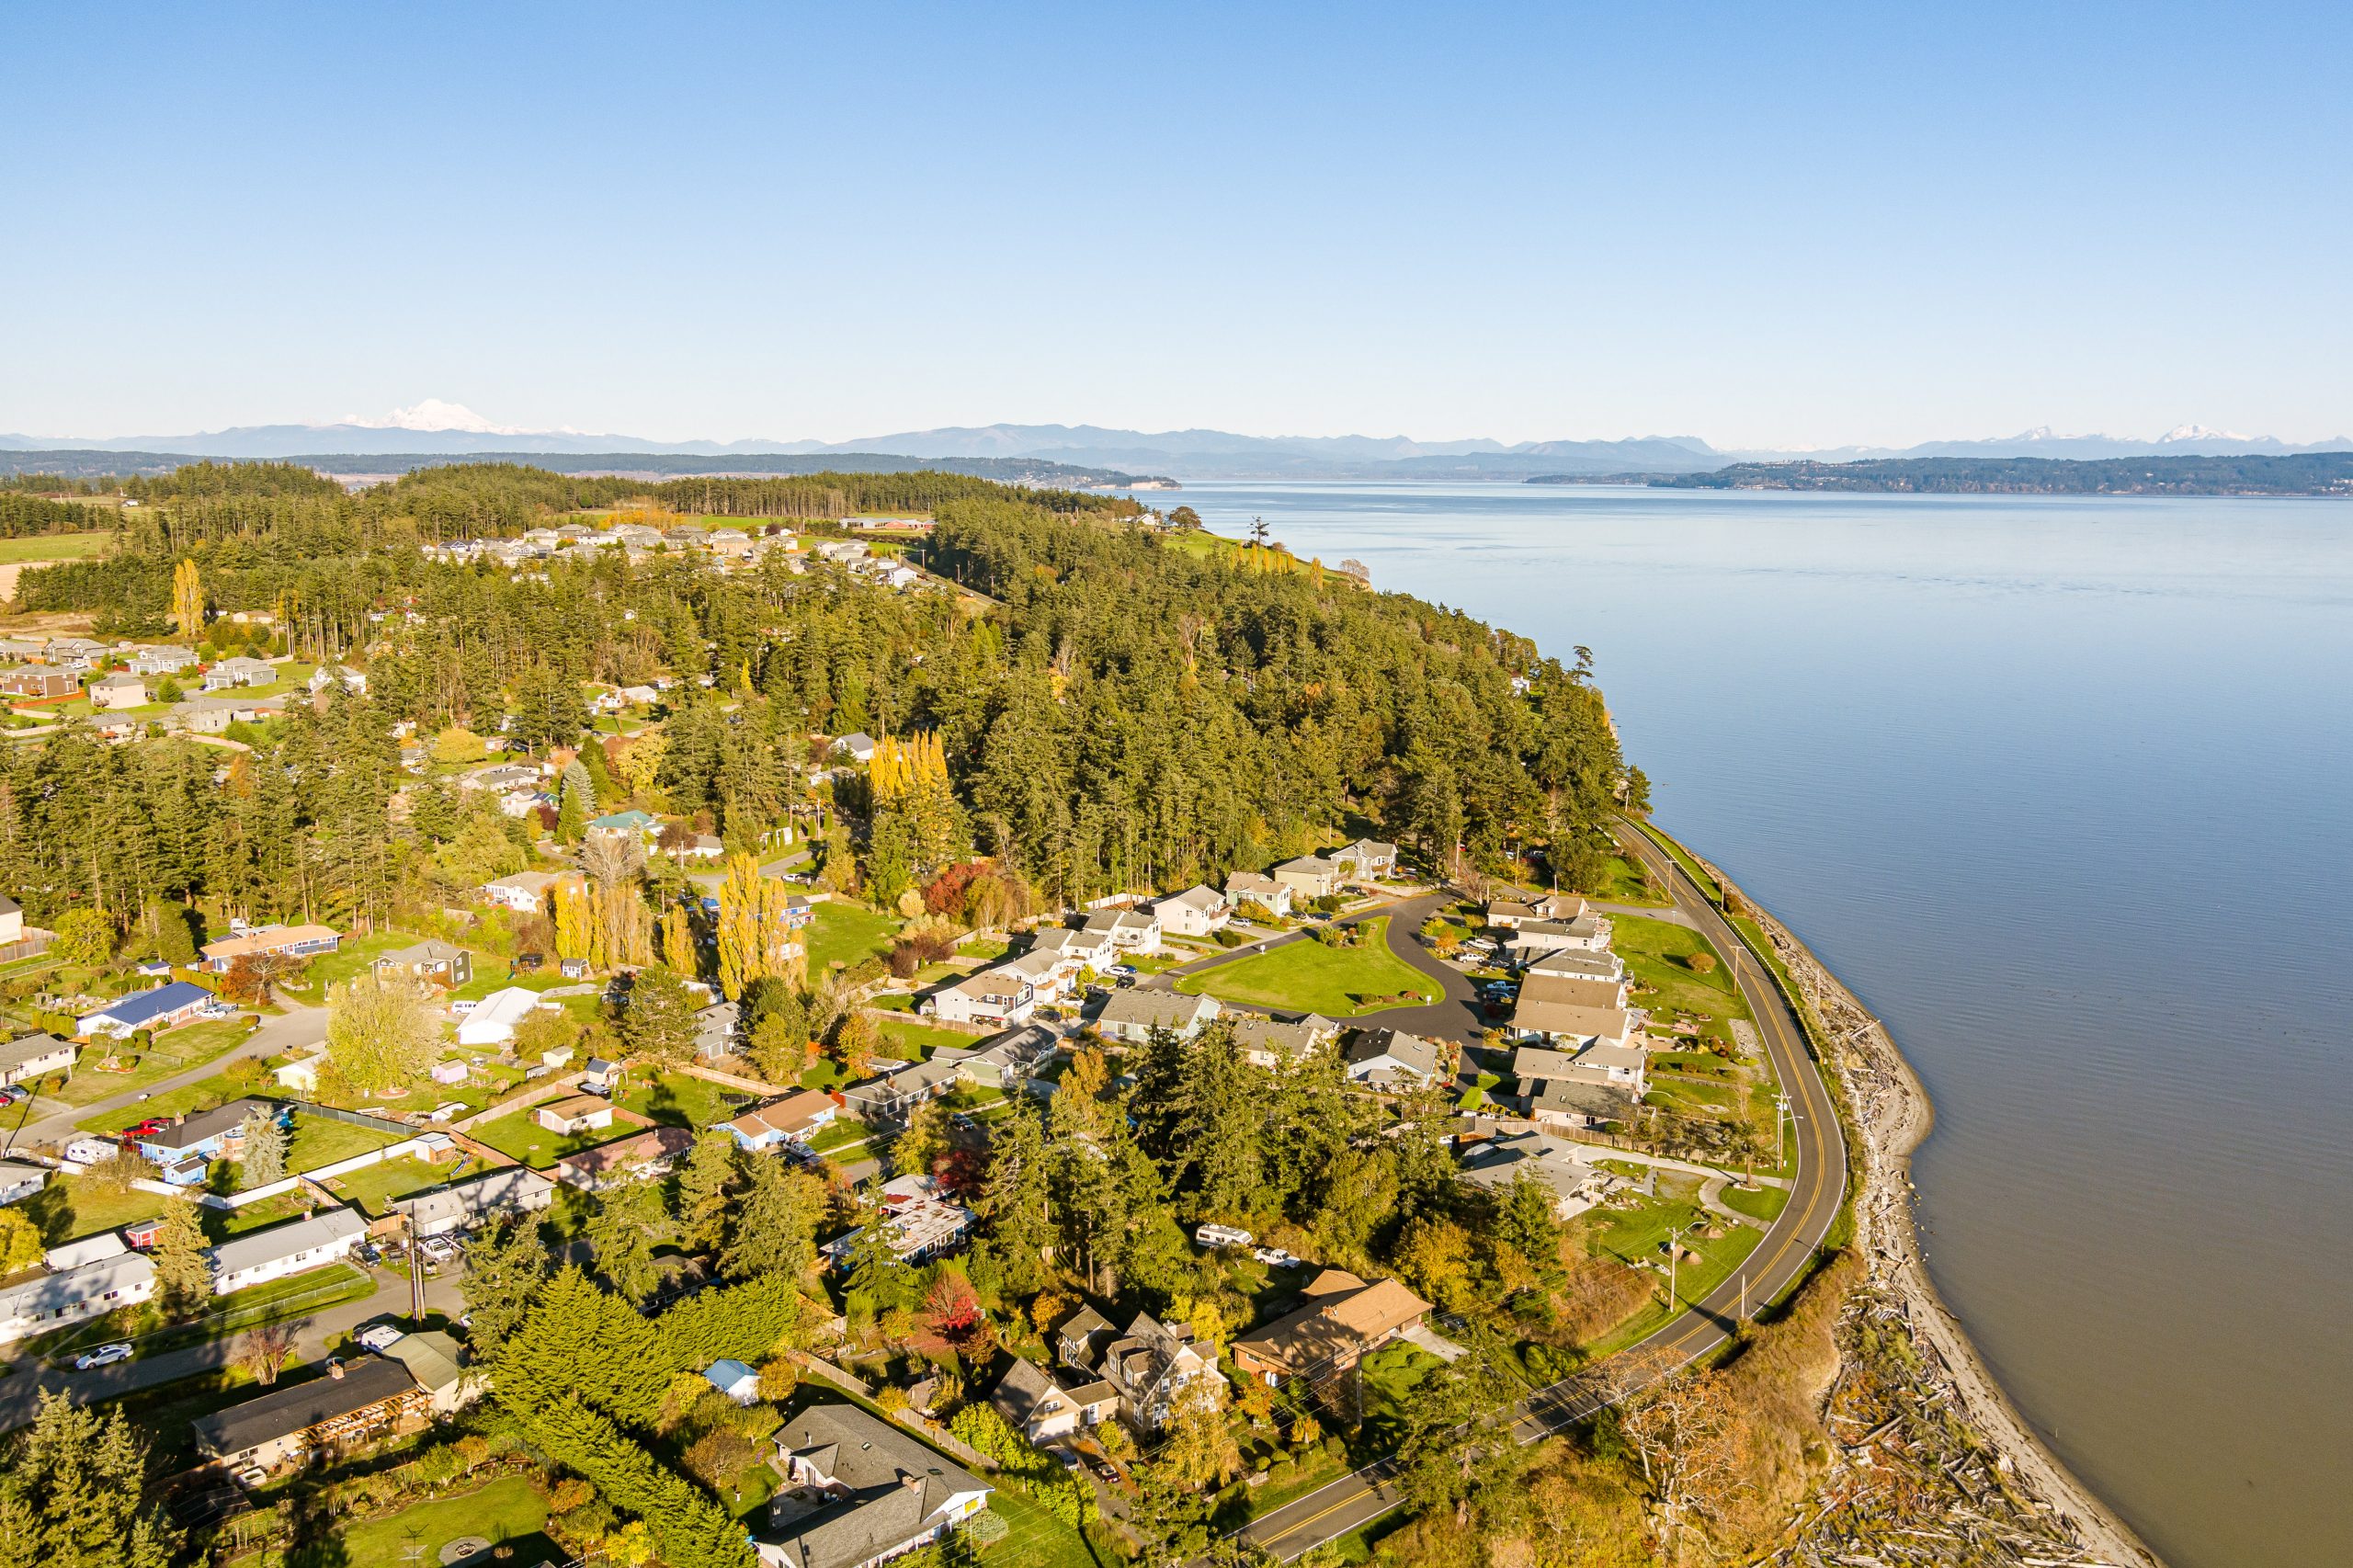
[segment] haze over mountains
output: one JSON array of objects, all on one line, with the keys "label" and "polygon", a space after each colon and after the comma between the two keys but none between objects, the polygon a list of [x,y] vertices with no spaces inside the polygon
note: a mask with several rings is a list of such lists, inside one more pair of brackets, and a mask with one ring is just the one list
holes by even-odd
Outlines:
[{"label": "haze over mountains", "polygon": [[0,434],[0,447],[17,450],[73,449],[249,458],[424,454],[679,454],[710,456],[888,454],[917,459],[1024,459],[1188,478],[1516,480],[1544,474],[1686,473],[1712,471],[1735,462],[1938,457],[2097,459],[2147,456],[2227,456],[2342,450],[2353,446],[2353,437],[2304,445],[2184,426],[2153,439],[2057,434],[2045,427],[2002,438],[1930,442],[1904,449],[1850,447],[1812,451],[1720,449],[1693,436],[1505,443],[1489,439],[1420,441],[1403,437],[1259,437],[1200,428],[1150,433],[1090,426],[996,424],[890,433],[835,443],[808,440],[670,441],[565,429],[535,431],[494,424],[460,404],[428,400],[380,419],[241,426],[184,435],[77,437]]}]

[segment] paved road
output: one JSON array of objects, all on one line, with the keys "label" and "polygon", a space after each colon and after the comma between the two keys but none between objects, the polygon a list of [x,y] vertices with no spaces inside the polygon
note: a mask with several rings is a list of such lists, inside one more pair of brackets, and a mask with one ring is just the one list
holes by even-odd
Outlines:
[{"label": "paved road", "polygon": [[210,1061],[136,1089],[126,1090],[82,1106],[69,1106],[47,1097],[8,1108],[14,1119],[0,1140],[0,1152],[48,1142],[63,1142],[74,1134],[75,1121],[214,1076],[232,1062],[317,1045],[324,1040],[326,1009],[295,1002],[281,993],[278,1000],[285,1012],[266,1018],[247,1038]]},{"label": "paved road", "polygon": [[[1687,876],[1646,839],[1630,830],[1620,835],[1670,890],[1677,909],[1723,953],[1756,1016],[1779,1079],[1794,1102],[1796,1168],[1790,1202],[1735,1276],[1626,1353],[1677,1366],[1704,1356],[1727,1341],[1745,1299],[1752,1313],[1796,1280],[1809,1265],[1835,1220],[1846,1186],[1846,1149],[1827,1089],[1806,1053],[1802,1031],[1772,982]],[[1393,1460],[1382,1460],[1269,1513],[1243,1530],[1248,1540],[1287,1561],[1362,1527],[1397,1506]],[[1587,1418],[1612,1399],[1605,1374],[1588,1372],[1536,1392],[1524,1400],[1513,1432],[1523,1441],[1533,1441],[1563,1426]]]},{"label": "paved road", "polygon": [[[83,1404],[219,1369],[234,1357],[238,1336],[233,1336],[80,1373],[20,1359],[0,1381],[0,1432],[28,1424],[34,1418],[41,1392],[63,1392]],[[369,1270],[377,1285],[373,1295],[324,1308],[302,1318],[291,1365],[304,1364],[326,1355],[329,1340],[379,1316],[405,1318],[411,1307],[410,1281],[384,1270]],[[447,1271],[426,1284],[427,1311],[439,1311],[453,1318],[462,1310],[456,1271]]]},{"label": "paved road", "polygon": [[75,1121],[217,1075],[231,1062],[316,1046],[324,1041],[326,1009],[297,1002],[280,994],[278,1001],[285,1012],[266,1018],[247,1038],[211,1060],[139,1088],[125,1090],[82,1106],[70,1106],[48,1097],[10,1108],[16,1117],[0,1138],[0,1152],[48,1142],[62,1142],[74,1134]]},{"label": "paved road", "polygon": [[[1456,902],[1450,894],[1431,893],[1342,916],[1333,923],[1345,926],[1386,918],[1385,942],[1392,954],[1438,985],[1441,1001],[1348,1017],[1344,1022],[1353,1028],[1388,1028],[1421,1036],[1475,1042],[1486,1028],[1473,983],[1460,971],[1436,958],[1418,940],[1419,928],[1430,915]],[[1199,974],[1272,949],[1313,939],[1310,931],[1299,929],[1145,977],[1139,984],[1149,989],[1171,990],[1178,977]],[[1221,1004],[1245,1011],[1266,1013],[1277,1011],[1246,1004]]]}]

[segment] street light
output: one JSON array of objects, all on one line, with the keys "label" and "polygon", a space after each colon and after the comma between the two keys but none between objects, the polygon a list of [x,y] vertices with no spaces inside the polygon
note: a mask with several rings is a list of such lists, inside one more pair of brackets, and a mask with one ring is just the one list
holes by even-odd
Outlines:
[{"label": "street light", "polygon": [[1677,1301],[1677,1268],[1680,1248],[1680,1240],[1685,1232],[1683,1228],[1671,1226],[1668,1231],[1670,1276],[1668,1306],[1671,1315]]}]

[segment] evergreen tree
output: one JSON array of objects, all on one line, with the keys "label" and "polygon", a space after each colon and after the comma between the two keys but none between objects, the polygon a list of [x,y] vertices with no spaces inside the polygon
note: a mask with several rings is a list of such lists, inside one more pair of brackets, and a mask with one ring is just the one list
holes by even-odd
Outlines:
[{"label": "evergreen tree", "polygon": [[729,1185],[737,1177],[737,1149],[730,1133],[715,1129],[699,1132],[685,1164],[678,1170],[675,1183],[675,1216],[680,1228],[683,1245],[697,1251],[713,1251],[723,1242]]},{"label": "evergreen tree", "polygon": [[243,1137],[242,1177],[244,1187],[256,1187],[277,1182],[284,1177],[288,1141],[287,1131],[275,1107],[257,1106],[241,1123]]},{"label": "evergreen tree", "polygon": [[1025,1098],[993,1125],[988,1172],[976,1209],[983,1225],[979,1250],[1005,1294],[1027,1298],[1048,1284],[1053,1235],[1048,1146],[1040,1116]]},{"label": "evergreen tree", "polygon": [[658,1235],[667,1226],[658,1187],[649,1181],[632,1181],[606,1190],[587,1224],[586,1234],[600,1271],[617,1292],[633,1304],[642,1301],[660,1281],[660,1271],[654,1265],[653,1252]]},{"label": "evergreen tree", "polygon": [[169,1568],[179,1540],[157,1509],[144,1507],[146,1447],[119,1406],[104,1414],[76,1405],[63,1394],[42,1390],[34,1423],[12,1443],[0,1471],[0,1568]]},{"label": "evergreen tree", "polygon": [[206,1253],[207,1244],[192,1202],[176,1199],[166,1205],[156,1238],[148,1253],[153,1266],[155,1299],[167,1318],[186,1315],[203,1303],[211,1294],[212,1275]]},{"label": "evergreen tree", "polygon": [[632,1052],[660,1064],[677,1065],[692,1061],[695,1049],[695,1000],[682,981],[665,969],[649,967],[637,971],[620,1019],[622,1037]]},{"label": "evergreen tree", "polygon": [[749,1160],[745,1173],[747,1178],[721,1260],[722,1273],[733,1279],[772,1275],[799,1278],[814,1262],[813,1234],[824,1203],[823,1184],[811,1173],[789,1166],[782,1159],[770,1155]]},{"label": "evergreen tree", "polygon": [[469,1335],[474,1344],[494,1347],[503,1345],[529,1314],[548,1278],[549,1256],[540,1237],[537,1219],[527,1216],[481,1229],[466,1243],[460,1290],[471,1321]]},{"label": "evergreen tree", "polygon": [[586,769],[576,757],[563,768],[561,778],[556,837],[563,846],[580,845],[585,835],[586,824],[594,814],[594,789]]}]

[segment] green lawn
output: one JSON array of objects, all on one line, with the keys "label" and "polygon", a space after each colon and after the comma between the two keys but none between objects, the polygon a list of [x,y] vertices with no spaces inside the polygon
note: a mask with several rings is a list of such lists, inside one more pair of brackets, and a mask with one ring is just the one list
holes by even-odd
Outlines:
[{"label": "green lawn", "polygon": [[1736,1211],[1768,1222],[1778,1218],[1786,1206],[1790,1197],[1787,1189],[1763,1186],[1753,1191],[1745,1191],[1735,1186],[1728,1185],[1720,1195],[1724,1205]]},{"label": "green lawn", "polygon": [[[1683,1245],[1699,1255],[1699,1261],[1679,1264],[1675,1278],[1677,1304],[1671,1312],[1665,1301],[1666,1276],[1662,1267],[1657,1275],[1657,1290],[1650,1303],[1586,1349],[1593,1358],[1609,1354],[1644,1336],[1690,1302],[1698,1301],[1728,1278],[1755,1247],[1764,1233],[1711,1214],[1696,1203],[1699,1177],[1660,1172],[1658,1197],[1635,1200],[1631,1206],[1592,1210],[1573,1222],[1573,1233],[1582,1234],[1590,1254],[1613,1256],[1625,1263],[1664,1264],[1663,1247],[1670,1226],[1684,1231]],[[1725,1233],[1711,1240],[1695,1233],[1700,1226],[1715,1226]]]},{"label": "green lawn", "polygon": [[1625,856],[1613,854],[1608,858],[1605,880],[1589,896],[1597,902],[1665,907],[1670,903],[1664,891],[1646,880],[1639,868]]},{"label": "green lawn", "polygon": [[1427,998],[1437,983],[1394,957],[1386,947],[1386,916],[1362,923],[1363,944],[1351,948],[1330,948],[1311,938],[1290,943],[1178,980],[1179,991],[1282,1009],[1311,1010],[1336,1019],[1399,1005],[1392,998],[1409,991]]},{"label": "green lawn", "polygon": [[324,1118],[302,1115],[298,1111],[288,1153],[287,1170],[299,1174],[398,1142],[412,1135],[406,1132],[387,1132],[357,1127]]},{"label": "green lawn", "polygon": [[897,917],[836,898],[814,906],[813,921],[802,932],[808,949],[808,970],[813,981],[836,961],[847,966],[888,951],[892,938],[903,923]]},{"label": "green lawn", "polygon": [[1714,881],[1679,844],[1647,823],[1637,823],[1638,829],[1672,858],[1711,900],[1720,900],[1722,891]]},{"label": "green lawn", "polygon": [[[69,1106],[85,1105],[125,1092],[142,1089],[164,1078],[206,1064],[247,1038],[252,1026],[242,1017],[204,1021],[187,1025],[157,1037],[144,1055],[132,1059],[128,1042],[118,1048],[104,1040],[85,1042],[78,1058],[74,1075],[51,1096]],[[124,1053],[118,1059],[131,1064],[129,1073],[99,1071],[97,1065],[117,1049]],[[153,1112],[143,1110],[128,1120],[136,1121]]]},{"label": "green lawn", "polygon": [[1390,1345],[1362,1359],[1362,1392],[1367,1427],[1383,1429],[1395,1426],[1405,1411],[1417,1401],[1427,1380],[1445,1366],[1438,1358],[1413,1345],[1400,1342]]},{"label": "green lawn", "polygon": [[208,1239],[216,1243],[251,1231],[262,1229],[302,1216],[312,1202],[298,1189],[224,1210],[206,1206],[199,1216]]},{"label": "green lawn", "polygon": [[242,1086],[217,1074],[180,1088],[152,1096],[148,1099],[82,1118],[74,1125],[84,1131],[111,1132],[150,1119],[164,1119],[209,1109],[242,1096],[272,1099],[276,1086],[272,1080],[261,1080],[273,1092],[266,1093],[257,1087]]},{"label": "green lawn", "polygon": [[17,1209],[39,1228],[44,1244],[50,1246],[158,1216],[173,1199],[155,1194],[133,1190],[118,1195],[100,1192],[86,1178],[54,1175],[40,1193],[22,1202]]},{"label": "green lawn", "polygon": [[325,987],[344,983],[370,968],[377,958],[394,949],[414,946],[425,938],[420,936],[399,932],[380,932],[344,940],[335,953],[320,955],[308,961],[304,976],[311,983],[310,998],[323,1001]]},{"label": "green lawn", "polygon": [[[1722,957],[1704,937],[1688,927],[1638,916],[1613,916],[1613,947],[1624,961],[1631,978],[1653,991],[1634,1000],[1649,1012],[1661,1033],[1679,1012],[1700,1019],[1703,1030],[1730,1040],[1727,1020],[1752,1017]],[[1704,951],[1718,960],[1713,972],[1702,975],[1689,967],[1688,958]]]},{"label": "green lawn", "polygon": [[571,1096],[568,1089],[469,1130],[469,1135],[535,1169],[544,1169],[569,1154],[622,1138],[633,1136],[643,1130],[632,1124],[616,1123],[609,1128],[561,1136],[539,1125],[532,1113],[537,1105]]},{"label": "green lawn", "polygon": [[968,1047],[976,1044],[980,1038],[961,1031],[928,1025],[914,1019],[875,1019],[879,1034],[890,1048],[889,1055],[904,1059],[928,1060],[933,1051],[942,1046]]},{"label": "green lawn", "polygon": [[755,1097],[684,1074],[667,1073],[637,1083],[618,1104],[657,1123],[698,1130],[733,1118]]},{"label": "green lawn", "polygon": [[870,1134],[863,1123],[848,1117],[837,1115],[835,1120],[819,1129],[810,1141],[810,1148],[820,1153],[863,1142]]},{"label": "green lawn", "polygon": [[113,537],[110,531],[68,533],[0,539],[0,563],[74,560],[97,556],[107,549]]},{"label": "green lawn", "polygon": [[333,1179],[325,1185],[338,1196],[359,1205],[372,1216],[381,1217],[393,1199],[442,1184],[453,1178],[453,1171],[411,1155],[384,1161]]},{"label": "green lawn", "polygon": [[330,1539],[306,1550],[299,1547],[286,1556],[287,1568],[324,1568],[324,1563],[397,1564],[406,1562],[413,1543],[425,1549],[415,1560],[426,1564],[439,1562],[443,1546],[468,1536],[515,1545],[517,1563],[563,1561],[566,1555],[541,1533],[547,1517],[544,1501],[527,1477],[507,1475],[468,1493],[419,1503],[387,1516],[339,1527]]},{"label": "green lawn", "polygon": [[544,969],[534,972],[510,976],[506,971],[508,965],[503,960],[477,953],[474,964],[474,979],[449,993],[452,999],[482,1000],[499,991],[516,987],[539,992],[582,983],[565,979],[552,960]]}]

